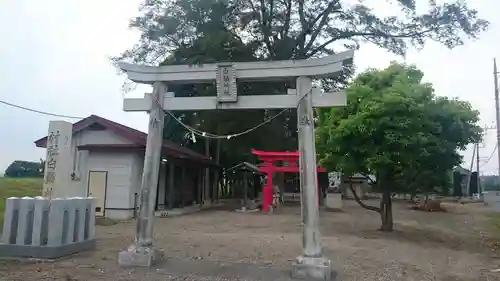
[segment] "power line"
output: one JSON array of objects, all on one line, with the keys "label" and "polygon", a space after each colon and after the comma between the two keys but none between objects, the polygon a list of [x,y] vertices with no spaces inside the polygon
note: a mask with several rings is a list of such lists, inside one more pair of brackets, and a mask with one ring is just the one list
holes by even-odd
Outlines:
[{"label": "power line", "polygon": [[30,108],[14,104],[1,100],[0,99],[0,103],[9,106],[28,111],[44,115],[57,117],[73,119],[84,119],[84,117],[80,117],[65,115],[53,113],[48,112],[44,111],[37,110]]},{"label": "power line", "polygon": [[489,163],[489,162],[493,157],[495,153],[498,148],[498,142],[495,146],[494,150],[493,151],[486,161],[481,166],[481,168],[485,166],[485,165]]},{"label": "power line", "polygon": [[[206,132],[197,129],[184,123],[172,113],[170,111],[162,110],[174,119],[178,123],[194,135],[197,135],[205,138],[216,139],[229,139],[250,133],[265,125],[269,123],[286,112],[289,109],[284,109],[272,117],[267,119],[260,123],[248,129],[241,132],[227,135],[219,135]],[[0,103],[13,107],[24,110],[44,115],[64,118],[75,119],[84,119],[84,117],[71,116],[67,115],[58,114],[45,111],[41,111],[0,100]],[[297,103],[296,107],[298,107],[300,101],[308,95],[312,93],[312,88],[300,97]]]}]

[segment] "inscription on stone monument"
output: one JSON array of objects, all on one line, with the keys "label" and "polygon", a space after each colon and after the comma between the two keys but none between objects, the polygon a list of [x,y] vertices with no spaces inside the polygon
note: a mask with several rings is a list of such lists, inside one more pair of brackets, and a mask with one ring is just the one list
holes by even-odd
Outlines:
[{"label": "inscription on stone monument", "polygon": [[218,64],[216,83],[217,81],[217,97],[219,102],[237,102],[237,97],[236,76],[236,72],[233,66],[230,62],[229,64]]},{"label": "inscription on stone monument", "polygon": [[45,183],[50,184],[54,183],[56,177],[57,157],[59,154],[59,139],[60,135],[59,130],[55,132],[51,132],[47,139],[47,149],[46,168]]},{"label": "inscription on stone monument", "polygon": [[46,198],[63,198],[69,196],[82,195],[72,188],[78,186],[72,183],[71,178],[75,171],[73,171],[73,152],[71,144],[72,132],[73,125],[71,123],[63,121],[49,121],[49,128],[46,140],[46,152],[44,178],[42,195]]},{"label": "inscription on stone monument", "polygon": [[302,126],[309,126],[311,125],[311,121],[309,117],[306,115],[304,115],[300,117],[299,121],[299,125]]}]

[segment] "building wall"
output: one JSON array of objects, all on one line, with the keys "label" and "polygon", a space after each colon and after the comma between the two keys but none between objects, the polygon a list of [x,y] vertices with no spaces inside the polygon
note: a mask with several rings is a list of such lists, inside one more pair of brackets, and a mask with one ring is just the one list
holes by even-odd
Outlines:
[{"label": "building wall", "polygon": [[77,147],[81,145],[106,144],[131,144],[133,143],[109,130],[100,130],[96,131],[90,130],[85,130],[73,135],[72,139],[73,161],[73,171],[76,173],[77,177],[81,177],[83,172],[78,169],[82,166],[82,155],[86,152],[82,151],[78,151]]},{"label": "building wall", "polygon": [[135,163],[134,153],[117,153],[95,152],[90,152],[88,156],[88,172],[95,171],[105,171],[108,173],[107,177],[105,209],[105,216],[109,218],[118,219],[124,219],[131,218],[134,213],[134,204],[135,184],[137,171],[134,170],[134,161]]},{"label": "building wall", "polygon": [[140,186],[141,177],[137,175],[142,175],[142,166],[139,167],[138,161],[143,161],[143,158],[133,153],[109,153],[82,151],[78,151],[77,147],[81,145],[106,144],[131,144],[133,143],[109,130],[85,130],[73,135],[72,139],[73,163],[73,171],[76,176],[72,187],[75,191],[75,196],[88,197],[88,177],[89,171],[108,171],[108,178],[106,196],[105,216],[117,219],[125,219],[133,216],[135,187]]},{"label": "building wall", "polygon": [[[105,216],[109,218],[118,219],[125,219],[132,218],[135,213],[135,208],[139,205],[141,184],[144,164],[144,156],[134,152],[100,152],[78,151],[77,147],[82,145],[105,144],[131,144],[133,143],[116,134],[108,130],[84,130],[74,135],[72,140],[73,162],[73,171],[76,177],[73,181],[74,196],[83,197],[88,197],[88,176],[90,171],[106,171],[108,173],[105,208]],[[168,165],[161,163],[159,173],[159,196],[158,201],[160,209],[164,209],[165,205],[166,181],[167,181],[166,172]],[[179,194],[185,189],[179,188],[187,183],[180,183],[181,174],[175,175],[175,197],[178,200],[191,194]],[[190,182],[189,186],[196,184]]]}]

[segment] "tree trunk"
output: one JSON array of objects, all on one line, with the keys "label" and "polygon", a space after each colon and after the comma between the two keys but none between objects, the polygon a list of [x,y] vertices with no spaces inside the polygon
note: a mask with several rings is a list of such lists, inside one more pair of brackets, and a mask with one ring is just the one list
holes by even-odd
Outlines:
[{"label": "tree trunk", "polygon": [[394,223],[393,224],[392,206],[392,202],[391,195],[390,186],[385,186],[383,194],[381,199],[380,210],[381,220],[382,224],[380,230],[386,232],[392,232]]}]

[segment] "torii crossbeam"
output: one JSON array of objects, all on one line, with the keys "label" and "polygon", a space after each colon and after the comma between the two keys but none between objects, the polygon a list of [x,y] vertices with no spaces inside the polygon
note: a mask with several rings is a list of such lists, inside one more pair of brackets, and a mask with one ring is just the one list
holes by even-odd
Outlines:
[{"label": "torii crossbeam", "polygon": [[[346,96],[344,92],[324,93],[312,87],[312,79],[338,76],[347,64],[351,64],[355,52],[351,50],[339,54],[311,60],[224,63],[195,65],[181,65],[154,67],[120,63],[119,67],[127,74],[128,78],[134,82],[153,85],[153,93],[138,99],[124,99],[124,111],[148,111],[150,119],[141,191],[141,195],[135,242],[126,250],[119,253],[119,263],[123,265],[150,266],[158,257],[158,253],[153,246],[152,236],[158,172],[164,120],[164,110],[172,111],[179,110],[184,111],[246,109],[298,108],[298,132],[300,161],[301,199],[303,226],[303,254],[297,258],[292,270],[292,275],[299,278],[312,278],[320,280],[332,280],[331,261],[323,257],[320,244],[316,156],[313,117],[313,107],[333,107],[346,105]],[[286,94],[274,95],[238,96],[236,83],[240,81],[284,81],[296,78],[296,89],[289,89]],[[167,85],[202,83],[212,83],[217,82],[217,97],[175,97],[175,94],[167,91]]]}]

